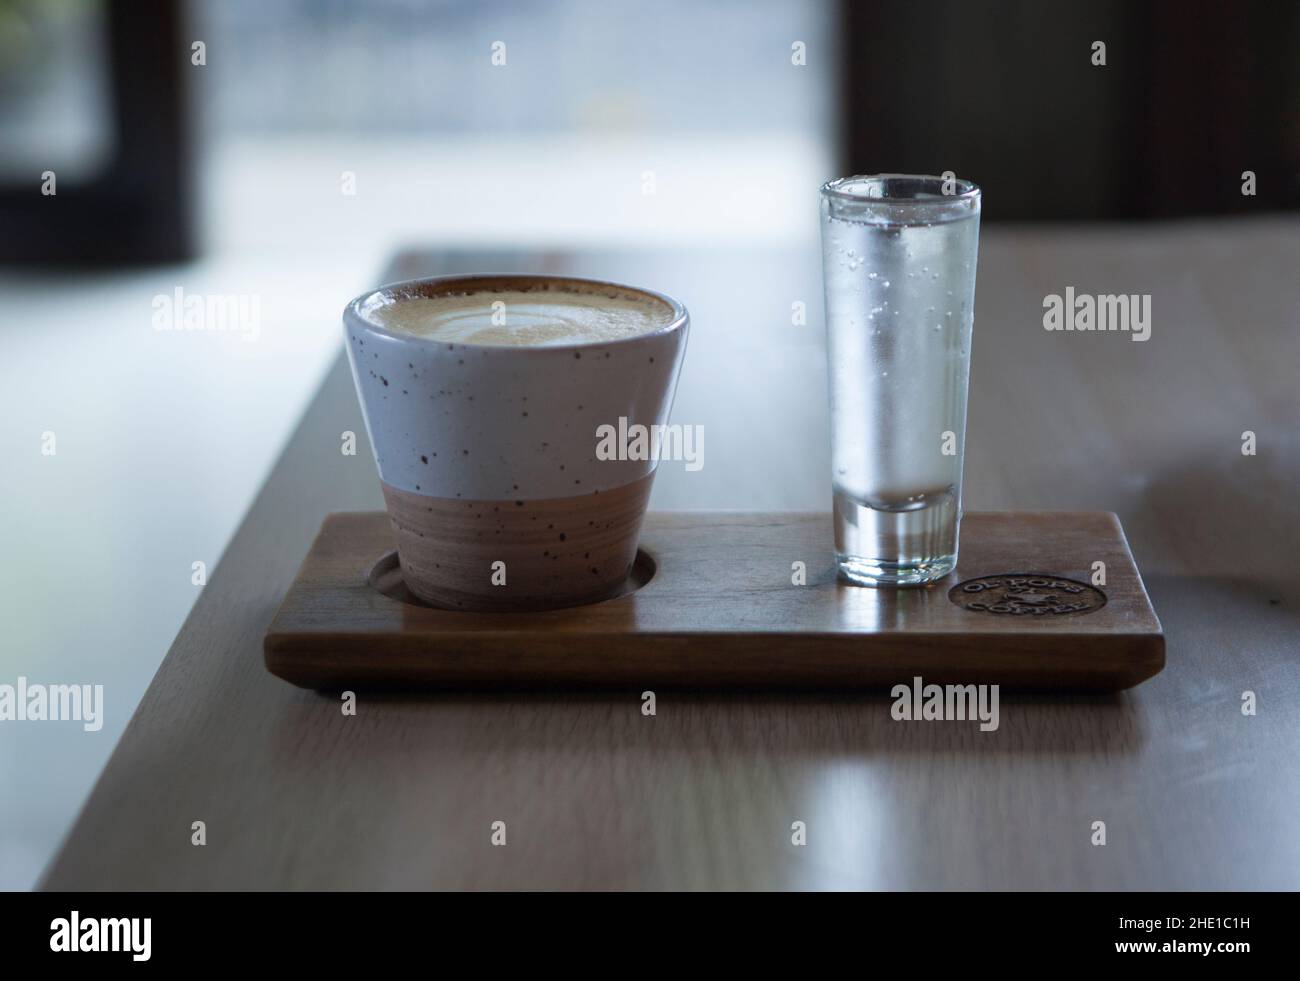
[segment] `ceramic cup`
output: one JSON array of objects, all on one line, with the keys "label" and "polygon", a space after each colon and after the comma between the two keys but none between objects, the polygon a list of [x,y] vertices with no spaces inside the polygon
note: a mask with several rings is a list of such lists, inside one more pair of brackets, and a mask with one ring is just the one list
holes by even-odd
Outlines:
[{"label": "ceramic cup", "polygon": [[[619,593],[632,565],[657,461],[634,452],[610,454],[608,440],[601,447],[602,426],[624,433],[666,424],[686,343],[689,319],[682,304],[660,293],[609,283],[542,276],[495,275],[432,278],[385,286],[358,297],[344,309],[346,344],[395,539],[402,575],[411,594],[434,606],[464,610],[501,611],[559,608],[599,601]],[[650,300],[665,309],[666,327],[614,341],[548,346],[476,346],[401,332],[381,326],[367,311],[402,298],[457,293],[569,288]]]}]

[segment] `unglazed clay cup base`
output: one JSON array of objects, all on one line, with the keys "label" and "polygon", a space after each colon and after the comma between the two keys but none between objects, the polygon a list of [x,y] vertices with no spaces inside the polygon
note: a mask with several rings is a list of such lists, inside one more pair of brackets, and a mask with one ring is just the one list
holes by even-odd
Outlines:
[{"label": "unglazed clay cup base", "polygon": [[383,489],[404,580],[412,595],[431,606],[472,611],[521,611],[569,607],[603,601],[623,592],[637,555],[637,543],[653,480],[653,474],[622,487],[572,497],[538,500],[450,500],[409,493],[383,484]]},{"label": "unglazed clay cup base", "polygon": [[[391,600],[401,604],[427,609],[449,610],[447,607],[435,606],[417,598],[411,593],[404,580],[396,549],[383,553],[372,565],[366,579],[367,583],[377,592]],[[614,594],[598,602],[609,602],[634,593],[650,583],[657,573],[657,563],[653,554],[638,546],[631,572]],[[593,604],[581,603],[571,607],[556,609],[580,609]],[[457,612],[472,612],[452,607]],[[523,614],[530,611],[516,611]]]}]

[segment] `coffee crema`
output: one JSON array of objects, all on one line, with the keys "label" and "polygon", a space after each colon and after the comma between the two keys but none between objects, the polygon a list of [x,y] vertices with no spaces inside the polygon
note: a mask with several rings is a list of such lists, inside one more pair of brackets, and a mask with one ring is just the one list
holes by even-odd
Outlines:
[{"label": "coffee crema", "polygon": [[654,297],[629,291],[550,287],[546,289],[485,289],[466,292],[391,296],[363,311],[370,320],[392,331],[457,344],[485,346],[531,346],[536,347],[607,343],[650,333],[668,327],[676,318],[672,307]]}]

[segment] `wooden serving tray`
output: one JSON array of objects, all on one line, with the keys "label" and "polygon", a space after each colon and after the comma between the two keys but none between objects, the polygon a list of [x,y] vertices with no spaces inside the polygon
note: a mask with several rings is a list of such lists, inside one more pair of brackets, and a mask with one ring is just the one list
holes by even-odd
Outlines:
[{"label": "wooden serving tray", "polygon": [[[409,597],[402,585],[385,513],[336,513],[329,515],[264,638],[265,663],[272,673],[299,686],[314,688],[576,689],[589,687],[731,689],[886,689],[920,675],[926,684],[995,684],[1029,690],[1119,690],[1159,673],[1164,663],[1164,638],[1115,514],[1107,512],[971,512],[962,518],[960,563],[953,574],[928,588],[870,589],[836,582],[828,514],[713,512],[650,513],[643,529],[640,553],[626,594],[598,604],[542,613],[484,614],[435,609]],[[793,585],[795,562],[806,565],[806,585]],[[1097,561],[1105,564],[1105,585],[1091,586]]]}]

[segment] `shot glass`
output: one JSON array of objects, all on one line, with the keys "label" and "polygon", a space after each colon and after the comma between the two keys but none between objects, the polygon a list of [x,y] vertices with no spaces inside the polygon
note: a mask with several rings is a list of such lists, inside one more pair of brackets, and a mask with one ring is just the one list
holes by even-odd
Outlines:
[{"label": "shot glass", "polygon": [[969,369],[976,277],[981,191],[974,183],[953,178],[888,174],[840,178],[822,185],[820,203],[831,410],[834,535],[840,579],[862,586],[918,585],[940,579],[953,569],[957,560]]}]

